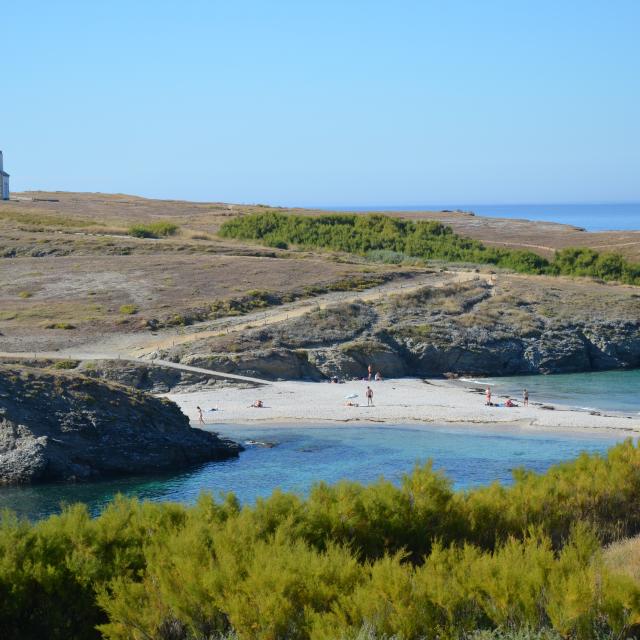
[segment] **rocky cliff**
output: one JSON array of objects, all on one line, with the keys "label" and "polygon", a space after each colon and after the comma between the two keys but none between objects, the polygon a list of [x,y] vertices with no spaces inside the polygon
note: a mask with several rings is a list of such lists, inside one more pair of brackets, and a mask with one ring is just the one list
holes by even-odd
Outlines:
[{"label": "rocky cliff", "polygon": [[195,464],[237,456],[242,447],[214,434],[191,428],[187,419],[172,402],[121,386],[90,379],[80,375],[13,366],[0,366],[0,484],[32,483],[61,480],[87,480],[120,475],[153,473],[182,468]]}]

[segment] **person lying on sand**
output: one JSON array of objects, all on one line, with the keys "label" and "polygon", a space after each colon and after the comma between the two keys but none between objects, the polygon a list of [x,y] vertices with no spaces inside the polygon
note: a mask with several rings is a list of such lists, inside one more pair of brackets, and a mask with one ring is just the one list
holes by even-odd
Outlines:
[{"label": "person lying on sand", "polygon": [[359,407],[359,404],[355,402],[350,401],[346,401],[344,406],[349,407]]},{"label": "person lying on sand", "polygon": [[264,408],[264,405],[262,400],[255,400],[250,406],[249,404],[249,408]]}]

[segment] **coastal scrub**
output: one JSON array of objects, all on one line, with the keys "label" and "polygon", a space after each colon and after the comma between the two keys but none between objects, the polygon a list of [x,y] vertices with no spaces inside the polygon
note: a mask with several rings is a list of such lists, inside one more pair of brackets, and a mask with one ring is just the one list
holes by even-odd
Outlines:
[{"label": "coastal scrub", "polygon": [[552,262],[532,251],[490,247],[476,240],[459,236],[448,226],[436,221],[410,221],[378,214],[365,215],[343,214],[331,214],[314,217],[270,212],[243,216],[226,221],[218,232],[223,237],[259,241],[268,246],[283,244],[311,248],[321,248],[364,255],[371,260],[399,263],[412,258],[493,265],[522,273],[579,276],[588,276],[608,281],[614,280],[630,284],[640,284],[640,264],[629,262],[617,253],[602,253],[586,248],[569,248],[558,250]]},{"label": "coastal scrub", "polygon": [[0,623],[6,640],[29,637],[185,640],[230,636],[242,640],[334,640],[338,638],[509,638],[570,638],[589,640],[626,637],[640,620],[640,583],[601,552],[603,544],[640,532],[640,449],[630,441],[613,447],[606,455],[585,455],[539,474],[517,470],[513,486],[494,485],[465,492],[454,492],[448,479],[429,465],[417,468],[397,485],[382,479],[367,487],[347,480],[332,486],[319,482],[307,498],[278,491],[243,508],[231,493],[218,500],[203,494],[194,507],[168,503],[156,504],[119,497],[94,519],[83,505],[67,506],[61,514],[36,523],[21,521],[7,511],[0,518]]}]

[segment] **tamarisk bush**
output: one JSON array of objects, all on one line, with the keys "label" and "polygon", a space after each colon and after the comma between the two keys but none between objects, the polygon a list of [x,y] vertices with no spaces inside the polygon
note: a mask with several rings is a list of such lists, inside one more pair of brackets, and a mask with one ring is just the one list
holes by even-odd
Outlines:
[{"label": "tamarisk bush", "polygon": [[349,481],[315,485],[307,498],[278,491],[252,505],[241,506],[231,493],[218,499],[204,493],[193,506],[118,498],[92,519],[83,505],[68,506],[60,514],[31,524],[6,511],[0,519],[0,637],[6,640],[31,638],[74,639],[197,640],[231,638],[239,640],[415,640],[426,638],[490,640],[574,638],[580,640],[628,637],[640,622],[640,585],[628,575],[612,570],[603,560],[602,545],[640,532],[640,448],[629,441],[611,448],[606,455],[585,455],[540,474],[518,470],[511,486],[496,484],[462,492],[453,491],[450,481],[428,464],[414,469],[397,485],[382,479],[368,486]]}]

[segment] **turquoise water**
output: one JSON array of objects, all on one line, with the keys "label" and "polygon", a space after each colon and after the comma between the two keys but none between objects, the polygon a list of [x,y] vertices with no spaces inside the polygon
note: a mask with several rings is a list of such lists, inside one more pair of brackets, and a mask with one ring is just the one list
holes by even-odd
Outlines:
[{"label": "turquoise water", "polygon": [[449,203],[413,206],[366,206],[325,208],[328,210],[375,211],[409,211],[455,209],[473,212],[481,216],[509,218],[522,218],[532,220],[555,222],[577,226],[592,231],[617,230],[640,230],[640,203],[584,204],[496,204],[492,205],[456,204]]},{"label": "turquoise water", "polygon": [[620,440],[612,437],[581,437],[523,432],[514,427],[486,429],[475,427],[442,428],[429,426],[422,429],[398,426],[342,426],[337,427],[283,427],[277,428],[217,427],[223,434],[243,442],[249,439],[276,443],[273,448],[251,446],[235,460],[207,464],[188,472],[151,478],[133,478],[78,485],[61,484],[36,487],[8,488],[0,490],[0,509],[7,507],[26,517],[37,519],[58,511],[61,502],[86,502],[93,513],[97,513],[118,493],[154,501],[166,500],[193,503],[201,492],[235,492],[241,501],[251,503],[261,496],[267,496],[277,487],[302,494],[307,493],[313,483],[322,480],[332,483],[344,478],[369,483],[383,475],[395,483],[416,464],[433,458],[435,468],[445,471],[457,488],[464,489],[498,480],[510,483],[512,468],[521,467],[543,472],[552,464],[576,457],[581,451],[602,452]]},{"label": "turquoise water", "polygon": [[476,380],[477,385],[485,386],[491,383],[495,393],[506,393],[521,398],[523,388],[528,388],[530,401],[561,404],[575,408],[617,411],[632,414],[640,414],[640,370],[626,370],[575,374],[539,375],[489,378]]}]

